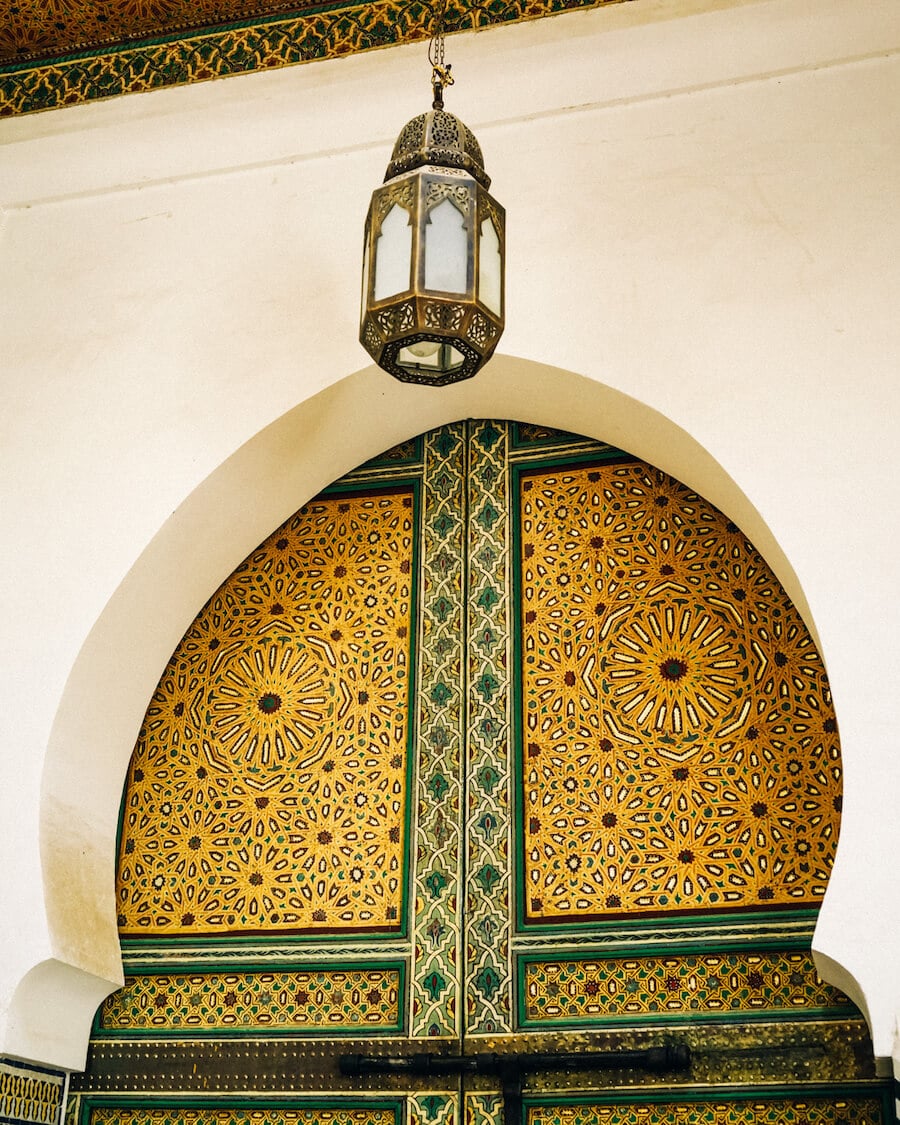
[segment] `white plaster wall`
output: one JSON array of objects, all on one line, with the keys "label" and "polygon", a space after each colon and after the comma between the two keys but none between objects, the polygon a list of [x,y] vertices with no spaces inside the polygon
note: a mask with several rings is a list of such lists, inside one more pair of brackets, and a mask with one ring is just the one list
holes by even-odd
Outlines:
[{"label": "white plaster wall", "polygon": [[[753,535],[818,634],[833,684],[847,772],[842,844],[816,940],[823,966],[868,1012],[879,1057],[889,1057],[900,988],[894,799],[900,777],[892,703],[900,654],[894,539],[900,496],[892,461],[898,412],[900,253],[900,20],[895,0],[773,0],[693,4],[641,1],[452,39],[447,47],[458,81],[447,102],[477,132],[509,225],[508,328],[498,357],[478,379],[446,391],[402,387],[377,371],[353,376],[364,356],[355,340],[362,216],[400,126],[428,105],[428,71],[418,46],[0,122],[0,479],[3,483],[3,701],[0,707],[0,1051],[79,1068],[94,1005],[119,978],[112,895],[114,822],[130,747],[161,667],[201,602],[258,540],[321,486],[397,439],[465,414],[530,418],[619,442],[705,492]],[[505,357],[554,364],[579,378]]]}]

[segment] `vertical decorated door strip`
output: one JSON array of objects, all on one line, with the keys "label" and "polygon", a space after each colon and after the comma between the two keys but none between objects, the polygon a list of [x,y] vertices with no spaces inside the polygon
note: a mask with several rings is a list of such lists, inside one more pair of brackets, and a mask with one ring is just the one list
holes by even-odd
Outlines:
[{"label": "vertical decorated door strip", "polygon": [[508,423],[480,421],[469,423],[467,595],[467,696],[469,703],[467,736],[466,870],[466,1031],[468,1035],[495,1035],[512,1032],[513,980],[511,957],[511,909],[512,867],[510,809],[510,692],[509,688],[511,607],[509,558]]},{"label": "vertical decorated door strip", "polygon": [[461,423],[428,433],[425,438],[425,508],[423,534],[422,613],[419,670],[419,711],[415,910],[416,914],[412,980],[411,1034],[417,1038],[459,1038],[462,967],[460,930],[463,778],[466,709],[463,674],[465,663],[464,559],[465,555],[465,425]]}]

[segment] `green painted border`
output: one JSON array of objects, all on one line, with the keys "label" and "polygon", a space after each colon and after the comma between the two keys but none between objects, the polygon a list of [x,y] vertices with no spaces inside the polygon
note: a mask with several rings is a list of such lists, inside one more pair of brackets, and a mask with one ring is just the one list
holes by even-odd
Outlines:
[{"label": "green painted border", "polygon": [[212,965],[207,963],[188,961],[169,968],[142,966],[124,969],[126,977],[149,976],[174,976],[192,973],[212,975],[230,973],[248,975],[259,972],[295,971],[300,972],[373,970],[398,971],[399,981],[398,1022],[373,1028],[362,1025],[344,1028],[326,1026],[306,1027],[269,1025],[246,1028],[216,1026],[208,1027],[171,1027],[123,1030],[104,1028],[100,1023],[102,1004],[97,1009],[91,1027],[91,1037],[95,1039],[114,1040],[152,1038],[157,1039],[240,1038],[264,1038],[290,1036],[300,1038],[366,1038],[407,1032],[409,1020],[409,1001],[407,959],[394,960],[331,962],[314,961],[275,965],[262,962],[237,962]]},{"label": "green painted border", "polygon": [[[533,424],[513,421],[510,424],[510,452],[515,455],[540,451],[553,456],[557,447],[582,445],[588,443],[595,444],[600,452],[605,452],[633,459],[632,455],[609,444],[583,435],[567,431],[556,430],[544,437],[534,440],[523,438],[522,431],[524,427]],[[550,431],[550,427],[540,427]]]},{"label": "green painted border", "polygon": [[392,448],[409,443],[414,447],[411,454],[408,458],[389,459],[384,455],[391,450],[386,450],[381,454],[365,462],[356,469],[352,470],[347,476],[354,476],[358,473],[367,473],[377,470],[391,471],[393,469],[416,467],[422,468],[424,460],[424,434],[419,434],[413,438],[396,443]]},{"label": "green painted border", "polygon": [[396,1125],[406,1125],[406,1104],[404,1098],[379,1095],[356,1097],[326,1096],[314,1099],[306,1095],[261,1094],[256,1097],[249,1097],[245,1094],[230,1096],[219,1094],[209,1096],[173,1094],[167,1091],[155,1096],[112,1093],[108,1094],[87,1093],[78,1095],[81,1099],[76,1125],[90,1125],[91,1112],[95,1109],[151,1109],[176,1113],[180,1110],[207,1109],[265,1110],[270,1109],[291,1110],[318,1109],[393,1109]]},{"label": "green painted border", "polygon": [[882,1125],[890,1125],[896,1120],[893,1102],[892,1079],[877,1079],[870,1082],[787,1084],[732,1088],[726,1086],[698,1087],[688,1090],[671,1089],[644,1093],[636,1090],[573,1096],[527,1095],[523,1098],[524,1109],[555,1105],[647,1105],[673,1103],[685,1105],[702,1104],[718,1101],[774,1101],[787,1098],[826,1099],[836,1097],[881,1099],[883,1115]]},{"label": "green painted border", "polygon": [[[8,63],[0,66],[0,118],[79,104],[97,99],[261,71],[428,39],[433,29],[434,0],[372,0],[368,3],[323,4],[290,16],[278,15],[245,20],[187,34],[174,33],[140,40],[110,49],[96,48],[39,61]],[[626,0],[486,0],[483,4],[470,0],[448,0],[444,24],[448,33],[540,18],[575,9],[591,9]],[[428,66],[423,53],[423,94],[427,89]]]},{"label": "green painted border", "polygon": [[525,991],[525,975],[528,964],[552,961],[609,961],[625,959],[639,959],[644,956],[671,957],[739,952],[751,955],[758,952],[811,953],[809,940],[752,940],[729,939],[711,946],[708,942],[695,941],[664,948],[644,945],[629,946],[626,950],[610,950],[594,951],[587,947],[574,947],[564,951],[519,953],[516,957],[516,1014],[517,1028],[522,1030],[589,1029],[638,1024],[644,1025],[715,1024],[758,1022],[783,1023],[825,1019],[846,1020],[863,1016],[849,998],[846,1006],[838,1008],[779,1009],[771,1008],[760,1010],[745,1009],[706,1013],[693,1011],[681,1013],[668,1012],[555,1019],[529,1019],[526,1014]]},{"label": "green painted border", "polygon": [[[512,793],[515,870],[514,882],[516,933],[532,935],[559,935],[561,939],[573,934],[621,932],[625,934],[651,929],[657,933],[692,925],[701,926],[717,949],[715,930],[761,919],[784,921],[808,921],[811,926],[820,911],[818,906],[802,908],[788,905],[712,909],[700,911],[690,909],[640,913],[639,917],[630,918],[624,913],[608,919],[596,917],[566,923],[527,921],[525,917],[523,791],[524,764],[523,741],[523,677],[517,673],[522,667],[522,634],[520,613],[511,620],[512,647],[513,713],[511,717],[511,733],[515,774]],[[533,459],[518,459],[510,465],[510,507],[512,558],[512,605],[520,609],[522,596],[521,551],[521,477],[549,468],[562,469],[575,466],[641,463],[642,459],[612,447],[601,447],[598,451],[569,455],[562,448],[556,458],[545,446],[535,446]]]},{"label": "green painted border", "polygon": [[559,961],[584,959],[597,960],[613,960],[625,957],[662,956],[718,954],[732,952],[810,952],[812,931],[807,935],[781,935],[763,936],[728,935],[711,947],[706,934],[697,934],[679,942],[675,947],[651,941],[633,943],[630,939],[627,945],[620,948],[605,946],[592,946],[589,941],[576,945],[567,945],[563,950],[555,947],[521,950],[518,955],[522,960]]},{"label": "green painted border", "polygon": [[[290,946],[306,947],[313,945],[332,947],[343,942],[370,940],[374,942],[408,941],[412,931],[412,906],[414,894],[412,883],[412,837],[415,767],[417,736],[414,707],[418,693],[416,651],[418,637],[420,596],[419,563],[423,525],[422,475],[387,480],[381,489],[374,480],[347,481],[343,478],[322,490],[302,504],[301,508],[323,497],[333,498],[364,493],[381,495],[411,490],[413,519],[411,568],[410,627],[407,652],[409,671],[407,702],[410,719],[407,732],[406,804],[404,829],[407,846],[404,851],[403,899],[399,926],[390,930],[373,928],[347,929],[332,933],[322,931],[304,932],[286,930],[220,934],[156,934],[120,936],[119,943],[126,960],[129,952],[157,950],[172,951],[189,947],[220,951],[249,945]],[[126,789],[123,785],[116,836],[116,872],[120,851]],[[273,528],[261,542],[268,538],[288,519],[293,518],[299,507]],[[149,971],[165,971],[158,968]]]}]

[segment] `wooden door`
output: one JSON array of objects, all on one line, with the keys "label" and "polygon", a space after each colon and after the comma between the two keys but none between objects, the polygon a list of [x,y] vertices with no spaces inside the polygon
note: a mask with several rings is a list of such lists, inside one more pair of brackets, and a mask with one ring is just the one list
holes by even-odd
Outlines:
[{"label": "wooden door", "polygon": [[[98,1013],[88,1072],[73,1082],[70,1121],[220,1125],[252,1121],[314,1125],[497,1125],[510,1115],[509,1060],[544,1054],[540,1069],[524,1063],[514,1114],[526,1125],[594,1125],[632,1121],[826,1122],[890,1120],[888,1090],[874,1080],[863,1022],[851,1004],[815,976],[809,939],[836,845],[841,791],[839,745],[823,667],[807,631],[764,561],[722,513],[664,474],[609,446],[537,427],[484,419],[451,425],[409,441],[344,478],[277,529],[212,596],[173,655],[147,711],[124,796],[117,895],[128,982]],[[691,1069],[663,1075],[630,1064],[602,1070],[604,1052],[686,1046]],[[405,1061],[425,1054],[482,1061],[416,1074]],[[357,1076],[341,1075],[342,1055],[396,1060]],[[583,1064],[546,1062],[578,1052]]]}]

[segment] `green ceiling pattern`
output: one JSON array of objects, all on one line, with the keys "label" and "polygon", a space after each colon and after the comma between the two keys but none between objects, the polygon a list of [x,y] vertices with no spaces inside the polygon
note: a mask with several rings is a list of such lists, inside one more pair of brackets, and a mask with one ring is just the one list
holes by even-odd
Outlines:
[{"label": "green ceiling pattern", "polygon": [[[12,5],[0,31],[0,117],[64,107],[98,99],[325,59],[428,38],[432,30],[435,5],[414,0],[372,0],[366,3],[343,2],[284,10],[284,5],[251,0],[211,0],[191,5],[175,0],[119,0],[100,6],[86,0],[22,0]],[[618,0],[446,0],[445,27],[448,33],[543,17],[571,9],[599,7]]]}]

